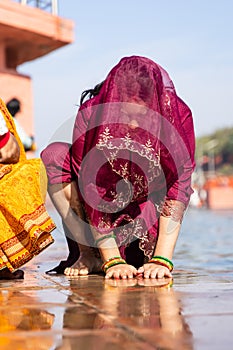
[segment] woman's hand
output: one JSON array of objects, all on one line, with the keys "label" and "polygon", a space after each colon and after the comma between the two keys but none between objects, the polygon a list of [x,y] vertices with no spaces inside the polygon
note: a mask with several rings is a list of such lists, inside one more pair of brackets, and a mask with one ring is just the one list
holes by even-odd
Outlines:
[{"label": "woman's hand", "polygon": [[137,274],[137,270],[134,266],[126,264],[121,264],[110,267],[108,270],[107,270],[105,278],[108,279],[112,278],[115,279],[125,279],[130,278],[128,279],[134,278]]},{"label": "woman's hand", "polygon": [[161,265],[155,264],[157,263],[148,263],[146,264],[145,264],[141,267],[138,269],[137,274],[139,275],[143,275],[143,278],[162,278],[167,277],[171,278],[172,276],[172,275],[168,268]]},{"label": "woman's hand", "polygon": [[8,141],[5,146],[0,149],[0,163],[9,163],[7,164],[13,163],[13,164],[18,162],[20,155],[20,149],[18,144],[15,138],[11,133]]}]

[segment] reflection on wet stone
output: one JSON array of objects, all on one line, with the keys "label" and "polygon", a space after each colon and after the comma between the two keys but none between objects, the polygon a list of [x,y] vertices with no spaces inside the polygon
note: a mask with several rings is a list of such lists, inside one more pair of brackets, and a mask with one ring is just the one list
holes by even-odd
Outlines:
[{"label": "reflection on wet stone", "polygon": [[[83,303],[93,309],[93,312],[80,313],[79,308],[71,308],[67,309],[64,315],[64,328],[75,329],[96,329],[94,330],[108,329],[108,332],[115,327],[137,335],[138,340],[142,341],[149,346],[157,345],[170,349],[176,343],[178,348],[187,349],[192,349],[192,334],[187,323],[182,314],[182,308],[180,300],[172,287],[172,282],[170,279],[158,280],[145,280],[141,279],[125,280],[104,280],[100,277],[90,276],[85,278],[70,279],[70,287],[74,294],[67,299],[74,302],[76,294],[83,297]],[[99,282],[97,287],[96,281]]]},{"label": "reflection on wet stone", "polygon": [[0,295],[1,305],[8,304],[8,300],[12,301],[11,302],[11,307],[5,308],[1,307],[0,312],[0,332],[5,332],[19,330],[19,331],[32,330],[42,330],[51,329],[54,321],[54,315],[50,313],[45,310],[34,308],[30,308],[29,305],[35,301],[30,297],[20,292],[14,292],[5,293],[1,290]]},{"label": "reflection on wet stone", "polygon": [[90,329],[100,329],[104,327],[104,323],[103,318],[100,313],[88,312],[86,309],[86,312],[80,312],[80,308],[74,307],[73,308],[69,308],[64,312],[63,327],[65,329],[73,330]]},{"label": "reflection on wet stone", "polygon": [[107,331],[87,333],[80,333],[77,335],[72,334],[68,336],[64,336],[62,340],[59,343],[55,350],[75,350],[79,349],[92,350],[111,350],[154,350],[157,348],[139,339],[135,339],[134,336],[127,335],[124,331],[119,330],[115,331]]},{"label": "reflection on wet stone", "polygon": [[[45,254],[37,257],[25,267],[25,279],[19,282],[0,281],[0,350],[7,350],[97,350],[152,350],[159,349],[176,350],[215,350],[232,348],[233,297],[232,254],[232,233],[233,218],[232,213],[213,214],[199,211],[190,211],[184,222],[185,237],[178,243],[176,257],[176,268],[173,274],[173,286],[170,280],[144,280],[139,278],[130,280],[106,280],[100,275],[93,275],[86,277],[70,278],[63,276],[48,276],[43,273],[63,256],[65,243],[58,239],[56,255],[53,247]],[[201,235],[203,223],[207,222],[209,217],[215,224],[210,230],[206,225],[206,234]],[[221,226],[221,234],[214,229]],[[192,231],[190,236],[190,226]]]}]

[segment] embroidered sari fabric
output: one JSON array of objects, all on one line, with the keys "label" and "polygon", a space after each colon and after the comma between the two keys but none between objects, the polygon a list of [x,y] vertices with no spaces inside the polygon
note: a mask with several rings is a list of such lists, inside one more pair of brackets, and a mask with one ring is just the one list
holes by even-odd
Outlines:
[{"label": "embroidered sari fabric", "polygon": [[55,228],[55,224],[47,212],[44,204],[47,188],[47,178],[46,171],[40,158],[32,159],[26,159],[24,148],[16,132],[14,122],[3,101],[0,98],[0,106],[1,112],[4,116],[8,129],[16,138],[20,147],[20,159],[18,163],[14,164],[0,164],[0,269],[7,267],[12,273],[42,251],[52,243],[53,239],[50,233]]},{"label": "embroidered sari fabric", "polygon": [[156,241],[159,215],[170,216],[176,221],[181,221],[183,211],[187,207],[191,193],[191,177],[194,167],[194,160],[195,142],[192,115],[188,106],[177,96],[173,83],[165,70],[150,59],[137,56],[123,58],[110,72],[104,81],[98,94],[85,102],[79,109],[74,126],[72,147],[67,146],[68,152],[61,151],[64,145],[57,143],[50,145],[43,155],[49,178],[51,184],[73,180],[77,182],[80,199],[83,205],[88,221],[101,233],[105,234],[112,231],[116,234],[116,240],[123,256],[125,248],[134,239],[140,239],[139,245],[147,257],[151,257]]}]

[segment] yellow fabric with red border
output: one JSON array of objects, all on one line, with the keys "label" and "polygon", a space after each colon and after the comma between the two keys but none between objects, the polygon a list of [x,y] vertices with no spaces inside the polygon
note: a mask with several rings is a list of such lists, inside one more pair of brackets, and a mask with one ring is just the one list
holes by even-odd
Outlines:
[{"label": "yellow fabric with red border", "polygon": [[0,98],[0,108],[10,132],[16,137],[20,147],[20,159],[18,163],[14,164],[1,164],[0,167],[0,270],[6,267],[12,272],[19,268],[47,247],[54,241],[50,233],[55,228],[55,224],[49,215],[45,207],[45,200],[47,188],[47,177],[45,168],[40,158],[27,159],[23,146],[17,134],[13,119],[7,109],[3,101]]}]

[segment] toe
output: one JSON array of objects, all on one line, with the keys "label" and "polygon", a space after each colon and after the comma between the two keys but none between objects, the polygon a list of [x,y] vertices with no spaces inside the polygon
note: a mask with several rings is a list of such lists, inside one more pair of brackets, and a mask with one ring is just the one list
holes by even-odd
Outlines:
[{"label": "toe", "polygon": [[82,268],[79,270],[79,274],[82,275],[88,275],[89,271],[88,272],[88,268]]},{"label": "toe", "polygon": [[70,268],[66,268],[64,271],[64,274],[68,276],[70,275],[70,271],[71,269]]}]

